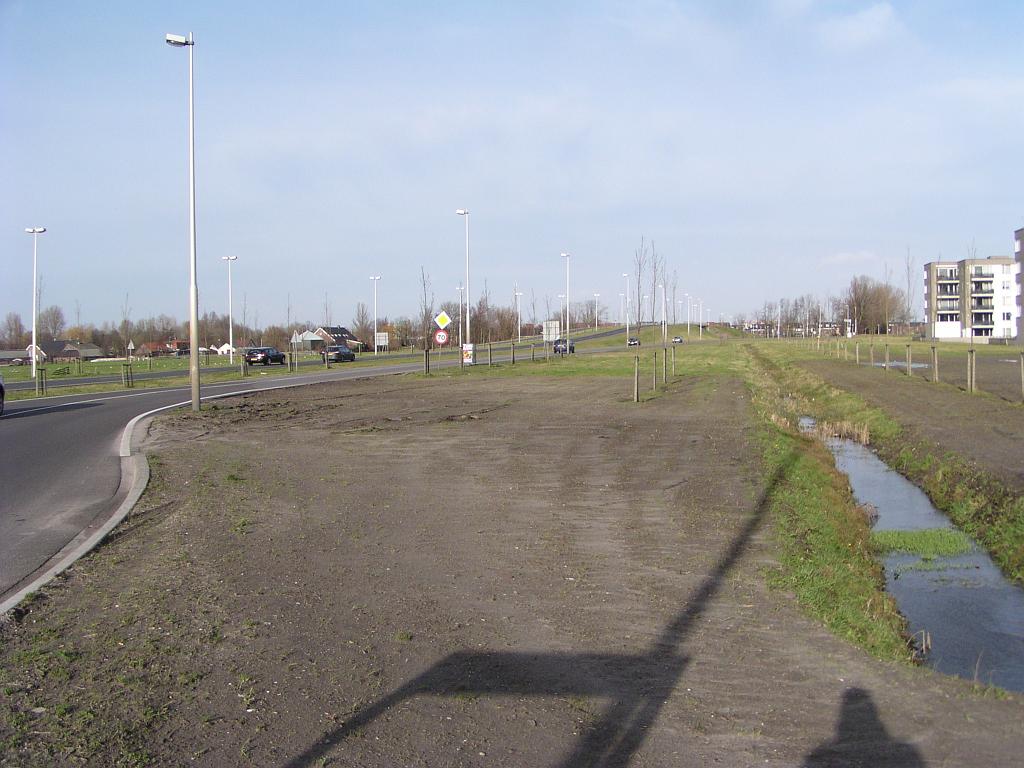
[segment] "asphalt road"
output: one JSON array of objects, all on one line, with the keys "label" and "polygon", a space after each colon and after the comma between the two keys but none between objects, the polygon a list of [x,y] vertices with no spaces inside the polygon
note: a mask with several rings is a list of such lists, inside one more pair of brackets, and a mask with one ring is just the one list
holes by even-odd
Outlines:
[{"label": "asphalt road", "polygon": [[[82,395],[71,395],[8,402],[0,424],[0,601],[28,583],[67,545],[84,530],[105,520],[128,492],[121,487],[120,437],[127,423],[135,416],[158,408],[190,402],[188,386]],[[395,364],[392,360],[381,366],[335,367],[260,380],[258,367],[246,381],[203,385],[203,398],[254,390],[421,371],[422,360]],[[622,334],[621,330],[573,337],[578,341]],[[432,368],[458,365],[457,357],[431,361]],[[507,345],[495,346],[495,363],[507,358]],[[617,346],[586,351],[602,352],[621,349]],[[486,346],[477,359],[486,363]]]}]

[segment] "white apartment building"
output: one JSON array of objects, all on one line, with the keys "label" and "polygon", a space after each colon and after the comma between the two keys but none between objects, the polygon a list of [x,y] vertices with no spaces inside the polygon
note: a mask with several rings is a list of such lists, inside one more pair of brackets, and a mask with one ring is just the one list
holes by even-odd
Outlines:
[{"label": "white apartment building", "polygon": [[1014,234],[1014,249],[1017,271],[1017,339],[1018,343],[1024,344],[1024,247],[1021,246],[1024,241],[1024,229],[1017,229]]},{"label": "white apartment building", "polygon": [[[937,339],[964,339],[986,342],[991,338],[1018,338],[1021,318],[1021,264],[1019,258],[995,256],[984,259],[972,259],[932,262],[925,265],[925,318],[929,337]],[[1020,248],[1024,230],[1018,230],[1015,248]]]}]

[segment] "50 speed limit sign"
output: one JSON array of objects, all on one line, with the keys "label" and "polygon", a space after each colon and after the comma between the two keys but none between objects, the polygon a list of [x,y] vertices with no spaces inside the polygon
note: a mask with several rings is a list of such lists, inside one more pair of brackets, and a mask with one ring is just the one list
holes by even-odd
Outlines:
[{"label": "50 speed limit sign", "polygon": [[435,342],[439,345],[443,345],[447,343],[448,339],[448,334],[444,329],[440,329],[435,332],[434,338]]}]

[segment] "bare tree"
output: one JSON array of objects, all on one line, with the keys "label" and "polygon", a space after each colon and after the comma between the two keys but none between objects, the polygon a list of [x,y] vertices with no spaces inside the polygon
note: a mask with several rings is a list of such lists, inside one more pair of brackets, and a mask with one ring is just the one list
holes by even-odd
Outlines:
[{"label": "bare tree", "polygon": [[19,314],[14,312],[9,312],[5,318],[0,340],[4,347],[8,349],[21,349],[27,347],[29,342],[24,324]]},{"label": "bare tree", "polygon": [[352,331],[359,340],[364,342],[372,336],[372,322],[367,305],[363,302],[357,302],[355,314],[352,322],[353,326]]},{"label": "bare tree", "polygon": [[904,320],[908,325],[909,332],[909,324],[915,321],[917,316],[916,307],[917,266],[911,256],[911,252],[908,245],[905,260],[906,291],[905,298],[906,303]]},{"label": "bare tree", "polygon": [[425,273],[425,268],[421,265],[421,285],[420,308],[420,327],[423,339],[423,348],[428,349],[430,345],[431,333],[431,328],[433,320],[435,298],[432,290],[429,276]]},{"label": "bare tree", "polygon": [[643,236],[642,235],[639,248],[635,249],[634,254],[635,285],[636,295],[635,307],[636,309],[636,324],[638,331],[642,324],[642,315],[643,277],[647,270],[648,264],[649,252]]},{"label": "bare tree", "polygon": [[38,320],[38,327],[41,337],[44,339],[56,340],[61,336],[66,326],[66,323],[63,311],[59,306],[53,305],[44,309],[39,313]]}]

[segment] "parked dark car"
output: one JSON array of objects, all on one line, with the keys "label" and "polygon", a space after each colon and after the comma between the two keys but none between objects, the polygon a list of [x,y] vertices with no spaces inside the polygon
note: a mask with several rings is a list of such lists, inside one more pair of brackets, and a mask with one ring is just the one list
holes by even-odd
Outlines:
[{"label": "parked dark car", "polygon": [[627,341],[627,346],[640,346],[640,340],[636,337],[629,337]]},{"label": "parked dark car", "polygon": [[245,350],[244,358],[247,363],[251,365],[258,364],[269,365],[273,363],[285,364],[286,360],[285,354],[272,347],[256,347]]},{"label": "parked dark car", "polygon": [[556,354],[573,354],[575,350],[574,342],[572,340],[560,339],[556,339],[553,343],[553,352]]},{"label": "parked dark car", "polygon": [[323,360],[331,362],[350,362],[356,359],[355,353],[347,345],[333,345],[327,347],[321,351],[321,356]]}]

